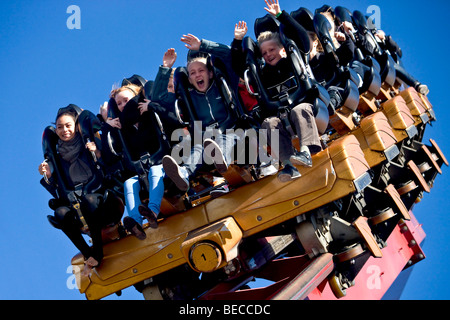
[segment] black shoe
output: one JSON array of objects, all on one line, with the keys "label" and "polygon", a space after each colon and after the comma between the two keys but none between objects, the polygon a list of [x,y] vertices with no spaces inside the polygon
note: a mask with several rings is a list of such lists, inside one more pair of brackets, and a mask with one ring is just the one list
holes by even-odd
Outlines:
[{"label": "black shoe", "polygon": [[158,227],[157,216],[152,210],[147,207],[143,205],[139,205],[138,210],[141,215],[148,220],[149,225],[150,227],[155,229]]},{"label": "black shoe", "polygon": [[219,173],[221,173],[221,174],[226,172],[228,168],[228,166],[223,155],[223,153],[221,149],[217,143],[214,140],[210,139],[206,139],[203,143],[203,147],[206,149],[209,145],[213,145],[213,147],[211,151],[211,158],[214,162],[214,164]]},{"label": "black shoe", "polygon": [[293,166],[291,164],[287,164],[278,174],[278,176],[277,176],[280,182],[287,182],[297,178],[299,178],[302,176],[301,175],[297,169]]},{"label": "black shoe", "polygon": [[307,167],[312,167],[312,162],[311,155],[308,153],[304,151],[302,152],[295,152],[290,158],[290,160],[293,164],[300,165]]},{"label": "black shoe", "polygon": [[140,224],[137,222],[132,218],[128,216],[123,219],[123,222],[125,229],[133,235],[140,240],[142,240],[146,239],[146,234]]},{"label": "black shoe", "polygon": [[49,222],[54,228],[58,229],[62,229],[62,227],[60,223],[56,218],[55,216],[51,215],[47,215],[47,218]]},{"label": "black shoe", "polygon": [[162,162],[163,167],[166,174],[175,184],[178,189],[185,192],[189,189],[189,181],[183,174],[181,170],[183,170],[182,169],[172,157],[167,155],[163,157]]}]

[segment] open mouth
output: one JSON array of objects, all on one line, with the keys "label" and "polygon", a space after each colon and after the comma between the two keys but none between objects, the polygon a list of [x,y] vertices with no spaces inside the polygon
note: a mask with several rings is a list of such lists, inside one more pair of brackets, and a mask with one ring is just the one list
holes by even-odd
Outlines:
[{"label": "open mouth", "polygon": [[196,83],[198,88],[200,89],[204,89],[205,83],[205,81],[203,80],[198,80]]}]

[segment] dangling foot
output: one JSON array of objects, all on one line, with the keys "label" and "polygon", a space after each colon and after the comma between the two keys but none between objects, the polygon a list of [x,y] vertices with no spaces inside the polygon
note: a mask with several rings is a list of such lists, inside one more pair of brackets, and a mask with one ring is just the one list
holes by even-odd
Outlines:
[{"label": "dangling foot", "polygon": [[224,185],[217,187],[210,192],[210,194],[213,199],[223,195],[230,192],[230,190],[228,184],[224,184]]},{"label": "dangling foot", "polygon": [[299,178],[302,176],[301,175],[297,169],[291,164],[286,164],[282,170],[278,173],[278,176],[277,176],[280,182],[287,182],[297,178]]},{"label": "dangling foot", "polygon": [[293,164],[300,165],[307,167],[312,167],[312,161],[311,156],[308,152],[304,151],[298,152],[296,151],[290,158],[290,160]]},{"label": "dangling foot", "polygon": [[187,170],[183,168],[179,166],[175,160],[170,156],[167,155],[163,157],[162,162],[164,170],[166,174],[175,184],[178,189],[185,192],[189,189],[189,181],[187,177],[187,172],[186,174],[181,171],[184,169],[185,171]]},{"label": "dangling foot", "polygon": [[123,222],[125,229],[133,235],[140,240],[142,240],[146,239],[146,234],[141,225],[132,218],[128,216],[123,219]]},{"label": "dangling foot", "polygon": [[274,175],[278,172],[278,168],[274,165],[269,162],[270,163],[262,163],[257,172],[258,172],[258,178],[260,179],[267,176]]},{"label": "dangling foot", "polygon": [[158,227],[157,216],[152,210],[147,207],[143,205],[139,205],[138,209],[140,214],[147,219],[150,227],[155,229]]},{"label": "dangling foot", "polygon": [[91,273],[93,269],[99,265],[99,262],[95,259],[93,257],[89,257],[84,263],[84,268],[81,274],[84,277],[88,277]]}]

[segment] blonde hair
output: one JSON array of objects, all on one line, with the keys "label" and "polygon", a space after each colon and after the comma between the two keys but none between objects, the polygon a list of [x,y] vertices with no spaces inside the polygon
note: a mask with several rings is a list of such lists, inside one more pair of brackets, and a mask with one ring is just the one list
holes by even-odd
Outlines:
[{"label": "blonde hair", "polygon": [[260,45],[264,42],[272,40],[276,42],[277,45],[281,48],[284,46],[282,45],[279,33],[275,32],[267,31],[264,32],[263,32],[258,36],[257,41],[259,44]]},{"label": "blonde hair", "polygon": [[189,66],[194,62],[198,62],[203,63],[206,67],[207,65],[207,58],[205,57],[198,56],[200,57],[195,57],[191,59],[187,62],[187,64],[186,68],[188,71],[189,73]]},{"label": "blonde hair", "polygon": [[131,83],[124,86],[119,87],[113,86],[113,88],[110,94],[110,98],[114,98],[115,100],[115,97],[117,94],[126,90],[130,90],[135,96],[139,94],[143,88],[139,86]]}]

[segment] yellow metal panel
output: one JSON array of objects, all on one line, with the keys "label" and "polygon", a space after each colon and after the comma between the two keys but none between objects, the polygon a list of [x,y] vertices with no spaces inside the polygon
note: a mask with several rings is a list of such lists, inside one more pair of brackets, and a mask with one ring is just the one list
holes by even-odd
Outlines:
[{"label": "yellow metal panel", "polygon": [[382,106],[384,113],[389,120],[391,124],[394,129],[403,130],[409,127],[414,124],[414,118],[411,113],[407,105],[405,100],[400,96],[396,96],[382,104]]},{"label": "yellow metal panel", "polygon": [[416,125],[415,120],[410,111],[405,101],[402,96],[398,95],[393,98],[387,101],[382,104],[382,110],[386,117],[387,117],[392,128],[392,131],[397,141],[399,142],[407,138],[408,136],[406,129],[411,126]]},{"label": "yellow metal panel", "polygon": [[[81,278],[82,290],[88,299],[98,299],[187,262],[186,257],[180,249],[185,239],[193,239],[202,233],[203,227],[205,231],[221,224],[220,219],[232,220],[234,227],[230,223],[226,229],[219,228],[217,232],[207,232],[207,236],[204,240],[217,242],[225,257],[221,265],[233,256],[232,250],[242,238],[258,232],[345,196],[355,191],[353,180],[366,172],[369,166],[356,138],[350,134],[333,142],[328,148],[313,156],[313,168],[298,167],[303,177],[287,183],[280,183],[276,176],[270,176],[256,182],[250,183],[223,196],[193,208],[187,212],[168,217],[159,224],[158,229],[145,228],[147,238],[141,241],[131,236],[104,245],[104,258],[101,265],[94,270],[90,278]],[[83,261],[81,257],[74,257],[72,264],[82,267]],[[230,231],[232,234],[230,242],[227,235]],[[220,221],[212,226],[207,225],[215,221]]]},{"label": "yellow metal panel", "polygon": [[419,95],[415,89],[411,87],[408,88],[400,92],[400,95],[403,97],[413,116],[417,117],[426,112],[427,111]]},{"label": "yellow metal panel", "polygon": [[418,94],[421,99],[424,106],[427,110],[431,110],[433,107],[431,103],[426,95],[423,95],[419,93]]},{"label": "yellow metal panel", "polygon": [[371,168],[383,162],[386,158],[384,152],[386,150],[393,145],[397,143],[397,140],[385,115],[381,111],[366,117],[362,120],[360,128],[352,132],[360,144],[361,148],[364,152],[364,156]]},{"label": "yellow metal panel", "polygon": [[378,151],[383,151],[393,145],[397,142],[387,119],[385,115],[380,112],[374,114],[365,118],[361,122],[361,128],[363,132],[368,145],[371,150]]},{"label": "yellow metal panel", "polygon": [[353,134],[342,137],[335,141],[329,146],[328,150],[333,163],[334,168],[338,177],[338,178],[346,180],[354,180],[365,172],[371,168],[366,160],[359,141]]},{"label": "yellow metal panel", "polygon": [[[181,251],[186,259],[193,268],[201,272],[209,272],[223,266],[229,261],[235,258],[237,251],[233,250],[239,243],[242,238],[242,232],[236,222],[231,216],[227,218],[219,221],[207,226],[191,232],[181,246]],[[216,248],[219,250],[219,254],[215,254]],[[206,244],[214,244],[212,247]]]}]

